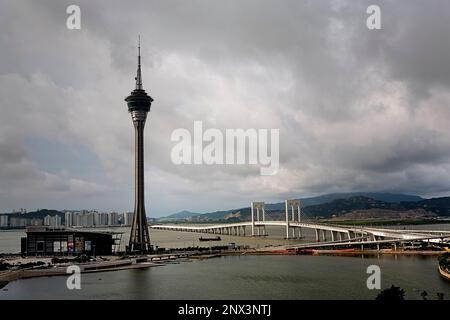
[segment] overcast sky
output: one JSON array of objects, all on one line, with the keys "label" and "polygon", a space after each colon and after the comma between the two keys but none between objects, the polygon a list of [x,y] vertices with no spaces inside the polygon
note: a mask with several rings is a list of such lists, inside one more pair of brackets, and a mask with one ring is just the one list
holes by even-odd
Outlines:
[{"label": "overcast sky", "polygon": [[[133,127],[124,99],[134,87],[137,35],[142,34],[143,86],[154,99],[145,130],[146,207],[148,216],[160,216],[185,209],[200,212],[248,206],[251,200],[271,202],[332,192],[375,191],[411,193],[428,197],[450,195],[450,2],[446,0],[344,1],[274,1],[270,0],[192,1],[75,1],[81,8],[81,30],[68,30],[66,9],[73,1],[1,0],[0,6],[0,213],[20,208],[131,210],[133,206]],[[257,166],[175,166],[170,159],[172,131],[177,128],[193,129],[193,120],[202,120],[205,128],[255,128],[280,129],[280,169],[276,176],[261,176]],[[382,9],[382,30],[368,30],[366,8],[377,3]]]}]

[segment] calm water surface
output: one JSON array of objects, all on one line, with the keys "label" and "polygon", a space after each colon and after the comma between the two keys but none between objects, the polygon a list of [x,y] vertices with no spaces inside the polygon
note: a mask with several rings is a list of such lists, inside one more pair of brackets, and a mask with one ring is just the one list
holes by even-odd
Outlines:
[{"label": "calm water surface", "polygon": [[374,299],[378,290],[368,290],[366,286],[366,267],[372,264],[380,265],[382,273],[382,288],[389,287],[392,283],[406,290],[406,299],[420,299],[420,292],[424,290],[428,292],[430,299],[435,298],[438,291],[444,293],[446,299],[450,299],[450,284],[441,279],[436,270],[436,259],[400,256],[384,256],[380,258],[337,257],[323,256],[232,256],[199,261],[185,262],[140,270],[131,270],[82,275],[82,289],[69,291],[66,287],[66,277],[37,278],[12,282],[6,287],[7,291],[0,291],[0,299]]}]

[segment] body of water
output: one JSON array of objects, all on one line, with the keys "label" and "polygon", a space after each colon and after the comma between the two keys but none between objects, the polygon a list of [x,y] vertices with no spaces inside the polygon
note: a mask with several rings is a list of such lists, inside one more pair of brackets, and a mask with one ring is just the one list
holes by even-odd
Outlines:
[{"label": "body of water", "polygon": [[380,266],[382,288],[389,287],[393,284],[405,290],[407,299],[421,299],[420,293],[425,290],[431,299],[435,299],[438,292],[444,293],[446,299],[450,299],[450,283],[441,278],[436,270],[437,262],[435,257],[399,256],[385,256],[378,258],[315,256],[232,256],[160,266],[142,270],[129,270],[113,272],[82,274],[81,290],[68,290],[66,286],[66,277],[36,278],[12,282],[0,292],[0,299],[214,299],[369,299],[374,299],[380,290],[367,290],[367,267],[374,264]]}]

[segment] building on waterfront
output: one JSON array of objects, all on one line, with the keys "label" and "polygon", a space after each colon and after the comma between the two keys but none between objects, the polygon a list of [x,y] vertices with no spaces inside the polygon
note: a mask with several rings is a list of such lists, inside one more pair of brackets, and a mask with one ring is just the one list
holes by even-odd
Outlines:
[{"label": "building on waterfront", "polygon": [[23,228],[29,226],[42,226],[44,221],[42,220],[44,219],[34,218],[26,218],[14,216],[9,218],[9,227],[14,228]]},{"label": "building on waterfront", "polygon": [[120,215],[116,212],[107,213],[103,212],[100,213],[96,211],[83,210],[81,211],[64,211],[64,216],[52,213],[53,214],[48,214],[43,218],[32,218],[18,213],[10,214],[0,214],[0,228],[24,228],[28,226],[46,226],[59,227],[63,226],[68,227],[82,227],[89,228],[98,227],[117,226],[125,223],[125,218]]},{"label": "building on waterfront", "polygon": [[[80,212],[65,212],[65,221],[64,225],[67,227],[98,227],[115,226],[120,225],[120,218],[117,212],[106,213],[94,211],[84,210]],[[123,225],[123,218],[122,223]]]},{"label": "building on waterfront", "polygon": [[47,226],[56,227],[60,227],[62,224],[62,220],[60,216],[59,215],[55,215],[53,216],[47,215],[44,219],[44,225]]},{"label": "building on waterfront", "polygon": [[67,227],[72,227],[74,225],[73,221],[74,213],[72,212],[65,212],[65,218],[64,225]]},{"label": "building on waterfront", "polygon": [[126,212],[122,215],[124,216],[123,223],[124,225],[129,226],[132,224],[133,216],[133,212]]},{"label": "building on waterfront", "polygon": [[99,226],[101,225],[100,222],[100,214],[98,212],[94,212],[93,215],[93,222],[95,226]]},{"label": "building on waterfront", "polygon": [[144,128],[148,112],[150,111],[151,104],[153,100],[146,92],[143,88],[141,68],[140,42],[139,40],[138,51],[138,65],[136,78],[136,87],[126,99],[128,110],[131,115],[135,131],[135,183],[134,212],[128,248],[129,252],[138,252],[143,253],[151,251],[149,232],[145,210],[144,193]]},{"label": "building on waterfront", "polygon": [[119,224],[119,214],[116,212],[112,212],[108,214],[108,225],[113,226],[115,226]]},{"label": "building on waterfront", "polygon": [[63,228],[37,227],[28,227],[26,233],[26,237],[22,238],[21,245],[22,254],[29,255],[77,255],[81,254],[94,255],[112,255],[115,246],[119,245],[114,237],[117,233],[81,231]]},{"label": "building on waterfront", "polygon": [[99,225],[104,226],[108,225],[108,214],[106,213],[101,213],[99,214],[100,218],[100,222]]},{"label": "building on waterfront", "polygon": [[10,221],[9,223],[10,227],[15,228],[17,228],[26,227],[28,223],[28,219],[24,218],[20,218],[15,216],[9,219]]},{"label": "building on waterfront", "polygon": [[82,212],[75,215],[74,222],[74,226],[79,227],[93,227],[94,225],[94,218],[92,213],[84,211],[82,211]]},{"label": "building on waterfront", "polygon": [[9,216],[7,215],[0,215],[0,226],[1,228],[5,228],[9,226]]}]

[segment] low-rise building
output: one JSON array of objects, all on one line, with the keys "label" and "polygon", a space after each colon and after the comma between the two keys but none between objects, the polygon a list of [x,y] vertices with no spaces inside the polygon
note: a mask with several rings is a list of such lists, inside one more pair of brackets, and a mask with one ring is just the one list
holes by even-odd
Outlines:
[{"label": "low-rise building", "polygon": [[115,243],[112,233],[100,232],[81,231],[64,228],[38,227],[29,227],[26,232],[27,236],[22,238],[21,247],[22,253],[28,255],[77,255],[81,254],[94,255],[108,255],[112,254]]}]

